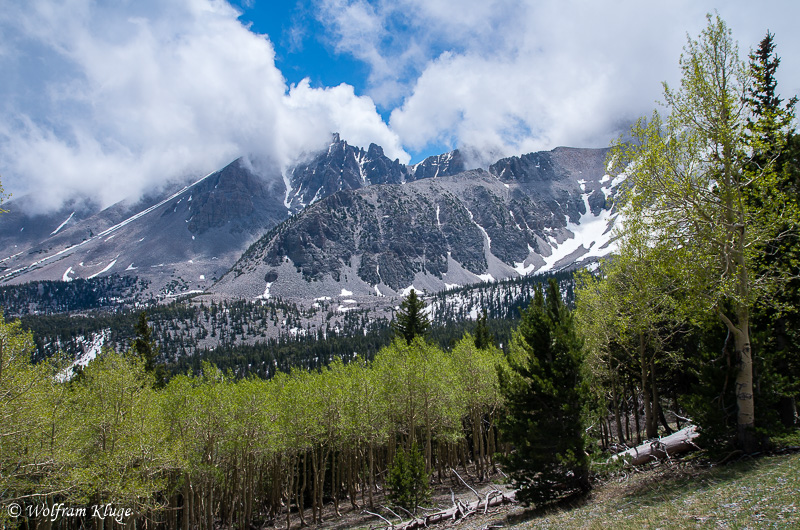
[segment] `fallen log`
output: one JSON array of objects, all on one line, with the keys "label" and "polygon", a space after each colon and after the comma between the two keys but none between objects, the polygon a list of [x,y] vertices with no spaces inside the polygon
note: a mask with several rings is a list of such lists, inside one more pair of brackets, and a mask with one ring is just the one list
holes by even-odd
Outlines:
[{"label": "fallen log", "polygon": [[[486,499],[477,501],[467,504],[462,503],[460,500],[456,499],[452,508],[434,513],[395,525],[391,524],[385,528],[389,529],[404,530],[414,530],[425,528],[429,525],[435,524],[449,520],[454,521],[462,519],[474,514],[481,510],[485,513],[487,509],[504,504],[515,503],[515,492],[504,494],[496,490],[486,493]],[[385,521],[384,517],[380,517]]]},{"label": "fallen log", "polygon": [[667,457],[671,455],[690,451],[699,447],[692,441],[700,435],[696,426],[691,425],[668,436],[656,440],[652,440],[638,446],[616,454],[611,457],[607,462],[612,462],[623,458],[627,460],[633,465],[638,465]]}]

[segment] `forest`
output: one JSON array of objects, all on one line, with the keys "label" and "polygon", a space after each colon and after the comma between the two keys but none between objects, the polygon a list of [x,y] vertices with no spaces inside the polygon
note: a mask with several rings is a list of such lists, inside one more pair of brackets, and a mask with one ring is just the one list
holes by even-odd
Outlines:
[{"label": "forest", "polygon": [[[594,270],[579,270],[568,290],[555,279],[516,285],[527,294],[524,311],[495,295],[475,323],[430,322],[427,303],[458,313],[458,291],[422,299],[412,290],[389,323],[352,341],[342,337],[307,337],[308,362],[294,363],[277,342],[266,342],[226,365],[224,349],[168,371],[158,353],[163,331],[155,330],[154,318],[126,316],[132,337],[127,348],[107,349],[71,378],[65,372],[71,360],[65,355],[36,356],[34,333],[19,321],[0,320],[0,500],[4,506],[112,506],[131,511],[127,519],[88,522],[89,517],[62,517],[59,528],[131,524],[170,529],[315,525],[348,509],[375,511],[386,503],[411,517],[427,502],[427,486],[450,480],[455,472],[477,484],[505,472],[522,502],[540,507],[587,491],[608,469],[611,454],[692,424],[701,429],[698,444],[707,454],[746,455],[769,450],[777,438],[798,432],[797,398],[800,394],[800,249],[797,229],[800,218],[800,139],[794,130],[796,97],[784,102],[777,92],[775,40],[769,33],[743,61],[727,25],[713,15],[697,40],[689,39],[680,60],[682,84],[664,89],[664,112],[639,120],[625,140],[614,144],[609,160],[610,172],[628,177],[614,205],[623,221],[615,228],[619,251]],[[2,523],[46,527],[54,521],[2,511]],[[184,308],[209,317],[217,309]],[[273,369],[243,368],[270,362]]]}]

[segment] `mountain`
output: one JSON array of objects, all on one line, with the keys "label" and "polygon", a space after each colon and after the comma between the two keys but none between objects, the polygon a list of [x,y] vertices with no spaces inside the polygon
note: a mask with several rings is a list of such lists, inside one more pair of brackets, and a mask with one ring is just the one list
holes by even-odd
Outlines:
[{"label": "mountain", "polygon": [[432,291],[488,280],[506,278],[562,268],[579,261],[604,255],[610,251],[611,201],[617,185],[605,173],[606,150],[565,148],[501,159],[485,169],[468,169],[464,156],[457,150],[409,166],[386,157],[381,147],[371,144],[366,150],[350,145],[335,134],[328,148],[305,158],[283,172],[275,167],[257,169],[244,157],[190,184],[135,201],[124,201],[103,210],[88,201],[73,201],[52,214],[30,215],[29,199],[13,200],[5,205],[9,212],[0,219],[0,285],[33,281],[87,279],[114,274],[139,277],[157,298],[203,290],[250,299],[278,296],[311,299],[331,295],[377,296],[402,294],[410,287]]},{"label": "mountain", "polygon": [[373,143],[366,150],[346,144],[336,133],[326,152],[317,154],[308,162],[298,164],[289,170],[286,177],[287,187],[285,205],[294,213],[340,190],[353,190],[377,184],[398,184],[419,179],[456,174],[465,170],[466,166],[463,158],[458,150],[442,155],[429,157],[419,164],[407,166],[397,160],[393,161],[386,157],[381,147]]},{"label": "mountain", "polygon": [[275,167],[257,170],[243,157],[187,186],[170,188],[160,194],[133,201],[124,201],[103,210],[89,201],[73,201],[50,214],[30,214],[32,198],[13,199],[3,206],[9,211],[0,218],[0,284],[13,284],[39,280],[69,280],[115,274],[139,277],[150,286],[151,294],[162,297],[192,291],[209,289],[257,238],[308,205],[340,190],[352,190],[380,183],[398,183],[431,176],[452,174],[464,170],[463,159],[458,152],[432,157],[414,166],[406,166],[385,156],[381,148],[373,144],[366,150],[354,147],[335,135],[329,147],[283,172]]},{"label": "mountain", "polygon": [[[389,182],[340,190],[314,202],[255,242],[213,289],[227,296],[264,299],[272,296],[302,298],[399,295],[411,288],[433,291],[488,280],[513,277],[562,268],[583,260],[604,256],[611,251],[612,199],[618,185],[605,172],[606,149],[558,148],[552,151],[502,159],[485,170],[471,170],[429,178],[406,178],[416,174],[431,175],[434,162],[412,172],[393,174]],[[447,164],[443,158],[435,163]]]},{"label": "mountain", "polygon": [[[15,224],[0,231],[0,247],[9,257],[3,260],[2,283],[19,283],[34,280],[69,280],[111,274],[138,276],[152,283],[155,292],[165,295],[181,290],[206,288],[226,271],[248,243],[286,217],[280,179],[266,180],[256,177],[239,159],[226,167],[166,196],[144,199],[133,204],[121,203],[90,215],[77,215],[62,209],[59,213],[66,220],[59,224],[53,215],[46,217],[26,216],[22,206],[12,201],[7,205]],[[17,226],[39,236],[25,241],[8,233]],[[55,229],[45,234],[54,224]]]}]

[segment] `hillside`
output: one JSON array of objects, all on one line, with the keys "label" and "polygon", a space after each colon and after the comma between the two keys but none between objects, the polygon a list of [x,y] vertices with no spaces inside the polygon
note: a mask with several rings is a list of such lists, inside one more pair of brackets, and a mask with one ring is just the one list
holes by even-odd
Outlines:
[{"label": "hillside", "polygon": [[[623,474],[596,485],[589,497],[564,506],[543,510],[518,506],[496,508],[485,515],[479,515],[464,520],[454,527],[463,530],[502,528],[523,530],[534,529],[586,529],[725,528],[796,528],[800,523],[800,505],[796,496],[800,488],[800,453],[751,458],[727,465],[706,467],[683,462]],[[467,501],[474,500],[474,495],[466,488],[457,488],[456,497]],[[445,488],[439,499],[444,506],[449,502],[449,491]],[[353,522],[351,528],[375,528],[375,524],[370,525]],[[476,486],[481,493],[483,488]]]}]

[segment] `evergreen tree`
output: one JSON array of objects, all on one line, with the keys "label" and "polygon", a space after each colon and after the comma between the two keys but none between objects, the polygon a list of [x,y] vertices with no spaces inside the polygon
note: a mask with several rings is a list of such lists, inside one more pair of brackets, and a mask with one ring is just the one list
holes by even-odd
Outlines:
[{"label": "evergreen tree", "polygon": [[512,340],[509,370],[499,370],[500,389],[506,400],[506,413],[498,422],[503,440],[515,447],[503,460],[518,491],[517,498],[526,504],[551,502],[567,494],[589,490],[588,461],[582,416],[584,391],[581,374],[582,346],[576,333],[573,316],[562,302],[557,282],[550,280],[546,299],[539,287],[530,306],[523,314],[521,323]]},{"label": "evergreen tree", "polygon": [[389,468],[386,483],[389,499],[394,505],[399,506],[411,512],[416,513],[417,507],[426,502],[430,502],[430,481],[423,456],[417,444],[415,442],[408,451],[404,447],[396,453],[393,465]]},{"label": "evergreen tree", "polygon": [[758,248],[759,252],[754,264],[758,275],[784,278],[773,292],[767,292],[756,304],[753,321],[758,332],[754,334],[756,371],[759,377],[756,383],[757,409],[762,416],[757,424],[771,432],[777,427],[779,418],[785,427],[791,427],[795,423],[796,411],[795,397],[800,391],[800,350],[795,331],[800,325],[800,269],[800,242],[796,227],[798,218],[784,207],[782,197],[797,197],[800,192],[800,141],[793,128],[797,97],[791,98],[785,105],[777,92],[776,72],[781,60],[775,53],[774,35],[768,32],[756,51],[749,54],[752,80],[746,99],[751,115],[747,122],[747,170],[755,179],[764,174],[770,185],[753,190],[745,197],[751,206],[761,217],[763,222],[774,227],[773,232]]},{"label": "evergreen tree", "polygon": [[485,310],[478,319],[476,325],[474,332],[474,340],[476,348],[483,350],[490,348],[495,345],[495,339],[490,332],[487,323],[487,316]]},{"label": "evergreen tree", "polygon": [[146,312],[142,311],[139,316],[135,329],[136,335],[132,348],[134,352],[143,362],[145,371],[154,375],[154,387],[161,388],[164,386],[166,375],[166,368],[162,365],[156,365],[155,359],[159,354],[159,349],[152,337],[151,330],[147,322],[147,316]]},{"label": "evergreen tree", "polygon": [[409,345],[413,341],[414,337],[420,336],[424,336],[430,325],[430,321],[425,312],[425,302],[417,296],[416,291],[412,288],[408,296],[402,301],[395,320],[392,325],[396,335],[404,338]]}]

